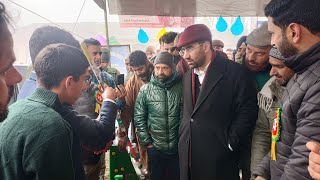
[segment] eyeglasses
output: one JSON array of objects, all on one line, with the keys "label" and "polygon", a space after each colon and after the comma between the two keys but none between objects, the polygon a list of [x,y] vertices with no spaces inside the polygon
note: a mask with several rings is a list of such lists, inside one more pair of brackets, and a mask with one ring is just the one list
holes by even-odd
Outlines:
[{"label": "eyeglasses", "polygon": [[92,53],[95,57],[98,53],[101,57],[102,53],[102,52],[94,52]]},{"label": "eyeglasses", "polygon": [[195,46],[191,46],[186,48],[181,48],[181,50],[179,52],[180,56],[184,56],[185,52],[188,52],[189,53],[193,51],[194,49],[199,47],[205,43],[199,43],[199,44]]}]

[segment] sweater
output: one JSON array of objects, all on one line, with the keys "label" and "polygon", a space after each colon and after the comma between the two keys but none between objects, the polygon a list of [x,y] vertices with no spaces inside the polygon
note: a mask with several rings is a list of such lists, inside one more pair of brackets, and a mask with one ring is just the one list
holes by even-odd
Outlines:
[{"label": "sweater", "polygon": [[74,179],[75,174],[72,159],[72,131],[70,126],[61,116],[56,110],[62,107],[58,98],[57,94],[39,87],[31,96],[10,106],[8,117],[4,122],[0,124],[0,179],[3,180],[43,180],[54,180],[59,179],[63,180],[67,179],[70,180]]}]

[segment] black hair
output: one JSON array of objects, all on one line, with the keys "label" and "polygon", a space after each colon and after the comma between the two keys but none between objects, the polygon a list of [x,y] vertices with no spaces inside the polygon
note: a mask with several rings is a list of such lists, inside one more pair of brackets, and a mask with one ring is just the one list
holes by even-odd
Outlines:
[{"label": "black hair", "polygon": [[212,41],[209,41],[208,39],[208,41],[210,45],[210,49],[213,50],[213,45]]},{"label": "black hair", "polygon": [[29,47],[30,55],[32,62],[33,65],[35,60],[35,59],[39,52],[48,45],[52,44],[61,43],[76,47],[80,49],[80,45],[78,41],[72,36],[72,34],[64,30],[57,27],[51,26],[42,26],[44,27],[37,28],[33,33],[29,41]]},{"label": "black hair", "polygon": [[0,4],[0,24],[1,28],[0,29],[0,34],[2,38],[2,26],[8,26],[6,25],[10,22],[9,21],[10,18],[6,12],[6,9],[3,3],[1,1]]},{"label": "black hair", "polygon": [[133,67],[136,67],[147,64],[148,59],[147,58],[146,54],[142,51],[141,50],[138,50],[131,52],[129,56],[129,65]]},{"label": "black hair", "polygon": [[318,21],[318,17],[320,17],[320,0],[307,0],[309,1],[301,0],[271,0],[271,2],[265,7],[264,11],[266,16],[273,18],[273,23],[278,26],[284,31],[291,23],[296,23],[301,25],[307,28],[312,34],[316,34],[320,32],[320,24]]},{"label": "black hair", "polygon": [[2,25],[4,23],[9,23],[9,17],[6,11],[6,9],[3,3],[1,1],[0,3],[0,24]]},{"label": "black hair", "polygon": [[163,40],[162,42],[162,38],[163,36],[159,38],[159,44],[161,47]]},{"label": "black hair", "polygon": [[58,87],[63,79],[68,76],[72,76],[75,81],[78,81],[80,76],[84,73],[89,66],[88,62],[81,50],[75,47],[64,44],[51,44],[40,51],[34,63],[34,69],[39,80],[41,85],[45,88],[50,90],[55,87]]},{"label": "black hair", "polygon": [[97,46],[101,46],[101,44],[98,40],[91,38],[90,39],[86,39],[82,42],[85,43],[87,47],[91,45]]},{"label": "black hair", "polygon": [[174,40],[178,34],[177,32],[169,32],[165,34],[160,38],[161,40],[160,45],[161,43],[161,42],[166,44],[170,44],[170,43],[174,42]]}]

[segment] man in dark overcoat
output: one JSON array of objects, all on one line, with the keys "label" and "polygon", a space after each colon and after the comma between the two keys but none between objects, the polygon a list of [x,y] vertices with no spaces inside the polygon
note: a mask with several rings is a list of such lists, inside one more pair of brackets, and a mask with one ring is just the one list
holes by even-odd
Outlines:
[{"label": "man in dark overcoat", "polygon": [[183,95],[184,99],[180,131],[179,147],[180,179],[185,180],[191,179],[194,180],[202,179],[209,180],[236,180],[240,179],[238,166],[239,156],[239,151],[249,143],[251,134],[257,118],[258,111],[254,81],[245,69],[239,64],[228,60],[219,53],[213,50],[211,33],[208,27],[202,24],[196,24],[186,28],[179,39],[178,46],[181,47],[180,55],[187,60],[191,70],[186,73],[183,80],[184,88]]}]

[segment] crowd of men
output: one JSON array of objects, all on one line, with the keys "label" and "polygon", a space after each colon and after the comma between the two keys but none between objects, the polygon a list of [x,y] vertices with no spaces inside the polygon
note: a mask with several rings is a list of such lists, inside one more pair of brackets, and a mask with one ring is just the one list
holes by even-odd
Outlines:
[{"label": "crowd of men", "polygon": [[[29,47],[33,70],[19,92],[18,101],[8,107],[15,85],[21,81],[22,77],[13,65],[15,59],[12,36],[8,28],[10,21],[4,5],[0,4],[0,179],[6,180],[19,179],[63,179],[90,180],[105,179],[105,152],[109,150],[114,138],[118,138],[118,149],[125,152],[128,144],[129,128],[139,148],[142,175],[152,180],[177,179],[183,180],[214,179],[239,180],[241,175],[242,180],[320,179],[320,75],[320,0],[271,0],[264,9],[268,22],[239,39],[234,53],[223,53],[224,44],[221,40],[213,39],[210,29],[206,25],[197,24],[187,27],[182,33],[168,32],[159,39],[160,47],[158,51],[152,46],[148,46],[145,51],[135,50],[124,60],[128,71],[123,86],[119,81],[119,70],[110,67],[110,53],[108,49],[102,48],[100,42],[91,38],[83,40],[81,44],[67,31],[51,26],[40,27],[33,32],[29,42]],[[115,122],[118,116],[119,129],[115,131]]]}]

